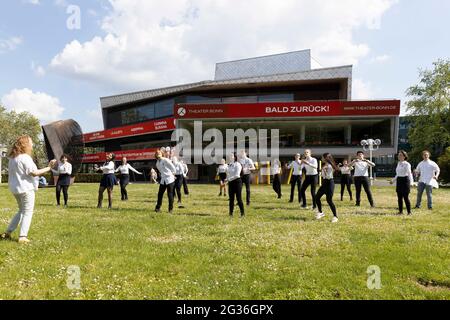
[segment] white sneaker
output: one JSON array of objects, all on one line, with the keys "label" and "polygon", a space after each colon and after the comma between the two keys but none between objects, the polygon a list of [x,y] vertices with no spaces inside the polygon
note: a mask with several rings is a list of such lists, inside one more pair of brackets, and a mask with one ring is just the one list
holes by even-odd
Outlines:
[{"label": "white sneaker", "polygon": [[319,220],[323,218],[324,216],[325,218],[325,214],[320,212],[316,214],[316,219]]},{"label": "white sneaker", "polygon": [[332,223],[336,223],[340,220],[336,217],[333,217],[331,221]]}]

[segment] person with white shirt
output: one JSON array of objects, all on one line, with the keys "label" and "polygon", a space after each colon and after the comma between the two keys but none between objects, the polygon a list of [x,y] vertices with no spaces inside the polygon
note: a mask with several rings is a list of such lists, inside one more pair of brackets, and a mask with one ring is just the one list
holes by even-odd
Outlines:
[{"label": "person with white shirt", "polygon": [[350,197],[350,201],[352,201],[353,200],[351,187],[352,181],[351,171],[353,170],[353,167],[348,164],[348,160],[343,160],[343,164],[339,164],[339,170],[341,174],[341,201],[343,201],[344,192],[346,187]]},{"label": "person with white shirt", "polygon": [[172,162],[175,168],[175,192],[177,196],[178,202],[178,207],[181,208],[185,208],[182,204],[182,195],[181,188],[183,184],[184,167],[183,166],[182,162],[180,162],[176,156],[172,156]]},{"label": "person with white shirt", "polygon": [[273,189],[276,193],[278,197],[278,199],[282,199],[281,179],[281,174],[282,168],[281,163],[279,159],[275,159],[272,164],[271,169],[271,173],[273,176]]},{"label": "person with white shirt", "polygon": [[107,190],[108,198],[108,209],[112,209],[112,195],[114,186],[118,183],[115,174],[115,164],[114,162],[115,158],[115,154],[109,152],[106,156],[106,161],[103,166],[96,166],[93,168],[97,171],[102,171],[103,175],[100,183],[98,195],[98,203],[97,208],[102,209],[103,195],[105,190]]},{"label": "person with white shirt", "polygon": [[115,173],[120,172],[119,183],[120,181],[121,193],[121,200],[123,201],[127,201],[128,199],[128,193],[126,189],[128,184],[129,184],[130,178],[130,170],[135,173],[139,175],[140,175],[144,174],[138,171],[129,164],[126,157],[122,157],[122,164],[114,171],[117,172]]},{"label": "person with white shirt", "polygon": [[305,151],[304,157],[301,161],[306,171],[306,176],[301,188],[302,206],[303,209],[307,209],[306,196],[306,191],[309,186],[311,189],[311,195],[313,206],[313,210],[316,209],[316,204],[315,200],[316,196],[316,187],[318,183],[318,161],[313,157],[310,148]]},{"label": "person with white shirt", "polygon": [[243,150],[241,153],[241,157],[239,161],[242,167],[242,181],[245,186],[246,190],[246,202],[247,206],[249,206],[251,201],[250,199],[251,195],[250,187],[251,181],[251,175],[252,171],[256,170],[253,160],[248,157],[246,151]]},{"label": "person with white shirt", "polygon": [[398,154],[398,159],[399,161],[396,168],[396,175],[390,182],[392,185],[396,181],[396,190],[398,202],[399,214],[403,214],[403,200],[405,203],[408,215],[411,215],[411,204],[409,199],[410,189],[414,182],[410,163],[407,162],[408,158],[408,154],[404,150],[400,150]]},{"label": "person with white shirt", "polygon": [[236,153],[231,153],[229,159],[229,163],[227,169],[227,179],[229,187],[229,214],[231,218],[234,212],[235,200],[236,199],[241,213],[241,217],[245,217],[245,212],[243,203],[242,198],[242,187],[243,185],[241,177],[242,166],[240,162],[238,161]]},{"label": "person with white shirt", "polygon": [[180,159],[180,161],[183,167],[183,177],[182,181],[183,189],[184,194],[187,196],[189,195],[188,180],[188,175],[189,171],[188,166],[184,160],[185,159]]},{"label": "person with white shirt", "polygon": [[423,161],[419,163],[416,168],[415,173],[419,178],[416,206],[417,209],[420,209],[422,199],[423,191],[426,190],[427,198],[427,205],[429,210],[432,210],[432,191],[433,187],[438,187],[437,181],[439,177],[440,173],[440,168],[435,162],[430,159],[431,155],[430,151],[423,151],[422,153]]},{"label": "person with white shirt", "polygon": [[226,198],[227,192],[227,169],[228,167],[225,159],[222,159],[220,164],[217,169],[216,176],[220,177],[219,178],[220,186],[220,191],[219,196],[222,196],[222,193]]},{"label": "person with white shirt", "polygon": [[56,194],[57,206],[61,206],[60,205],[61,190],[63,192],[64,202],[64,206],[66,209],[68,202],[68,190],[70,186],[71,182],[72,169],[72,165],[69,163],[67,155],[63,154],[60,158],[60,161],[57,165],[56,169],[52,169],[53,174],[58,177],[56,188]]},{"label": "person with white shirt", "polygon": [[151,182],[155,184],[159,183],[158,182],[157,180],[158,176],[156,170],[153,168],[151,168],[150,173]]},{"label": "person with white shirt", "polygon": [[286,166],[288,170],[292,170],[292,173],[290,181],[291,187],[290,199],[289,201],[291,204],[294,200],[294,194],[295,188],[297,185],[298,195],[298,199],[299,203],[301,203],[302,197],[301,193],[302,181],[302,171],[304,167],[301,160],[301,156],[300,154],[296,154],[295,156],[295,160],[290,163],[290,164]]},{"label": "person with white shirt", "polygon": [[335,186],[334,179],[334,171],[339,169],[335,163],[334,159],[330,153],[325,153],[322,157],[322,167],[321,171],[322,179],[322,184],[318,191],[316,195],[316,202],[318,211],[316,215],[316,219],[318,220],[322,219],[325,215],[322,210],[322,206],[321,199],[323,195],[326,195],[326,200],[333,214],[332,223],[338,222],[337,212],[335,204],[333,202],[333,198]]},{"label": "person with white shirt", "polygon": [[167,158],[163,157],[161,151],[157,151],[155,154],[156,161],[156,167],[159,172],[160,176],[159,189],[158,194],[158,198],[155,210],[157,213],[161,212],[161,208],[164,194],[167,190],[167,194],[169,203],[169,213],[173,212],[174,195],[175,183],[175,177],[176,169],[171,160]]},{"label": "person with white shirt", "polygon": [[10,192],[13,194],[17,202],[19,209],[15,216],[12,219],[5,233],[0,236],[0,240],[10,240],[12,234],[21,223],[18,243],[25,244],[30,242],[28,235],[32,220],[35,203],[35,193],[38,189],[38,177],[50,172],[52,167],[58,162],[52,159],[46,168],[39,170],[31,157],[33,146],[33,142],[30,136],[25,135],[18,138],[13,145],[8,155],[9,161],[8,171],[9,175],[8,183]]},{"label": "person with white shirt", "polygon": [[370,204],[373,209],[374,203],[370,185],[369,176],[369,167],[375,167],[374,163],[366,159],[365,160],[364,152],[358,150],[357,157],[350,165],[355,168],[354,176],[354,180],[356,192],[356,206],[360,206],[361,198],[361,191],[363,187],[367,195]]}]

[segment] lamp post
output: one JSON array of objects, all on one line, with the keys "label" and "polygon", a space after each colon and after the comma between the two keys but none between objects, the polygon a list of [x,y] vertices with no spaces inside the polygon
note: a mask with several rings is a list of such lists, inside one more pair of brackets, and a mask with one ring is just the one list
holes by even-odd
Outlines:
[{"label": "lamp post", "polygon": [[0,185],[2,182],[2,160],[5,156],[6,158],[6,153],[7,151],[5,147],[3,146],[5,145],[0,144]]},{"label": "lamp post", "polygon": [[[369,151],[369,153],[370,161],[373,162],[372,160],[373,152],[374,150],[378,150],[381,144],[382,143],[380,139],[375,139],[377,140],[372,139],[368,139],[366,140],[362,140],[361,142],[362,148],[363,146],[364,151]],[[372,166],[370,166],[370,182],[372,186],[373,184],[373,177]]]}]

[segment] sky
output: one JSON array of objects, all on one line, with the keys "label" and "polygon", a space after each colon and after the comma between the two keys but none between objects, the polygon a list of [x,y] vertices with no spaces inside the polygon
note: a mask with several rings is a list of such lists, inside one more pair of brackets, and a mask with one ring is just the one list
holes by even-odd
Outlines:
[{"label": "sky", "polygon": [[73,119],[79,122],[85,133],[103,129],[99,97],[213,79],[216,62],[220,62],[306,49],[311,49],[313,58],[325,67],[353,64],[353,99],[401,99],[404,106],[406,89],[419,81],[418,70],[430,68],[435,60],[450,57],[450,1],[445,0],[254,0],[39,0],[1,0],[0,5],[0,103],[9,110],[28,111],[38,117],[43,124],[62,119]]}]

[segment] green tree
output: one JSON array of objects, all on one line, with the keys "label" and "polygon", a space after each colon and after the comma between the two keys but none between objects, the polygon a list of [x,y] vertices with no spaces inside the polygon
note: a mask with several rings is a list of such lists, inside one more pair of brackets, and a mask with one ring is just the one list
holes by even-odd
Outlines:
[{"label": "green tree", "polygon": [[411,116],[411,127],[409,131],[409,141],[412,146],[411,156],[415,159],[421,159],[420,153],[424,150],[429,150],[432,154],[432,158],[438,158],[450,144],[450,60],[439,60],[433,63],[433,70],[420,70],[420,80],[418,84],[409,88],[406,93],[410,99],[407,103],[407,111]]},{"label": "green tree", "polygon": [[438,165],[440,166],[441,171],[440,176],[440,180],[441,180],[445,183],[450,183],[450,147],[448,147],[445,151],[445,153],[439,157],[438,161]]},{"label": "green tree", "polygon": [[44,145],[41,126],[39,120],[28,112],[24,112],[18,113],[14,111],[7,111],[4,107],[0,105],[0,144],[5,145],[8,150],[17,137],[27,134],[31,137],[34,143],[34,157],[36,162],[40,165],[45,164],[47,160]]}]

